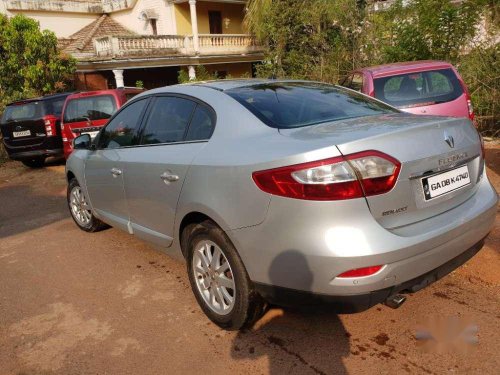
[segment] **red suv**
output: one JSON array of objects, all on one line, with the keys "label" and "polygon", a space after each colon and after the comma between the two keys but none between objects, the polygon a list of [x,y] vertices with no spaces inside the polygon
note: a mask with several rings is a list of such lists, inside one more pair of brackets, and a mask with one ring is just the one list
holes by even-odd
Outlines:
[{"label": "red suv", "polygon": [[73,139],[82,134],[90,134],[93,139],[114,113],[119,108],[134,96],[144,91],[143,89],[135,88],[121,88],[115,89],[75,93],[67,97],[63,110],[61,127],[63,138],[64,155],[67,159],[73,150]]},{"label": "red suv", "polygon": [[341,82],[341,85],[374,97],[404,111],[415,114],[436,115],[456,117],[467,117],[473,120],[474,116],[472,104],[468,90],[462,79],[455,68],[450,63],[439,61],[417,61],[374,66],[355,70]]}]

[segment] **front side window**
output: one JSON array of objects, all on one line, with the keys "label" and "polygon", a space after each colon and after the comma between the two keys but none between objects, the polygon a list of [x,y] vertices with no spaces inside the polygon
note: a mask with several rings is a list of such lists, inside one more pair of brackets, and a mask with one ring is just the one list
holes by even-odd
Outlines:
[{"label": "front side window", "polygon": [[179,142],[184,141],[186,132],[197,103],[187,99],[176,97],[157,97],[154,102],[144,129],[141,144],[155,144]]},{"label": "front side window", "polygon": [[275,82],[231,89],[224,91],[235,99],[267,125],[276,128],[293,128],[346,119],[390,113],[398,113],[395,109],[361,94],[355,93],[338,86],[311,82]]},{"label": "front side window", "polygon": [[448,102],[454,100],[463,94],[463,89],[458,79],[452,69],[443,69],[439,70],[411,73],[374,79],[375,91],[375,97],[383,101],[400,108],[438,104]]},{"label": "front side window", "polygon": [[109,95],[99,95],[97,96],[85,97],[69,100],[64,113],[64,117],[63,121],[66,123],[71,123],[75,122],[101,120],[110,118],[116,110],[116,102],[113,96]]},{"label": "front side window", "polygon": [[100,133],[98,142],[99,148],[110,149],[131,146],[137,143],[137,131],[140,125],[140,120],[144,109],[147,103],[147,99],[141,99],[123,108],[108,124]]}]

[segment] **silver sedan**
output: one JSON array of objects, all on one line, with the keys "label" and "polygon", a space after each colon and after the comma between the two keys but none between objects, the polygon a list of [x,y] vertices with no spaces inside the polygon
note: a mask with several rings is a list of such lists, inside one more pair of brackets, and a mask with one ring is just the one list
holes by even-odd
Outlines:
[{"label": "silver sedan", "polygon": [[468,119],[408,115],[376,100],[347,89],[316,82],[263,80],[228,80],[166,87],[148,91],[136,97],[115,114],[94,140],[83,134],[75,140],[75,150],[67,162],[68,204],[73,219],[82,230],[93,232],[111,225],[157,245],[167,254],[186,260],[189,279],[198,303],[210,319],[225,329],[239,329],[258,318],[266,304],[332,304],[339,312],[358,312],[382,302],[396,308],[404,301],[406,292],[415,292],[457,268],[476,253],[493,225],[497,203],[497,194],[486,177],[481,137]]}]

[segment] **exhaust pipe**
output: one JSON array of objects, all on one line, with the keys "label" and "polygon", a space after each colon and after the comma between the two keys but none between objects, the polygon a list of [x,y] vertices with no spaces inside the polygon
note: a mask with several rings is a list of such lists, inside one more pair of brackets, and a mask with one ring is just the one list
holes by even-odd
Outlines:
[{"label": "exhaust pipe", "polygon": [[391,308],[396,309],[400,307],[406,300],[406,296],[400,294],[396,294],[391,296],[385,300],[384,304]]}]

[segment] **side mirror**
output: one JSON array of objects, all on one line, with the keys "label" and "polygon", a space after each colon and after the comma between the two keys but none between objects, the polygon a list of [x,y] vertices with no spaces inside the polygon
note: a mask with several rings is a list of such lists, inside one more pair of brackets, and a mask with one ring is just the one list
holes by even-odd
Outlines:
[{"label": "side mirror", "polygon": [[91,138],[89,134],[82,134],[74,139],[73,142],[73,147],[75,150],[78,149],[87,149],[87,150],[91,149]]}]

